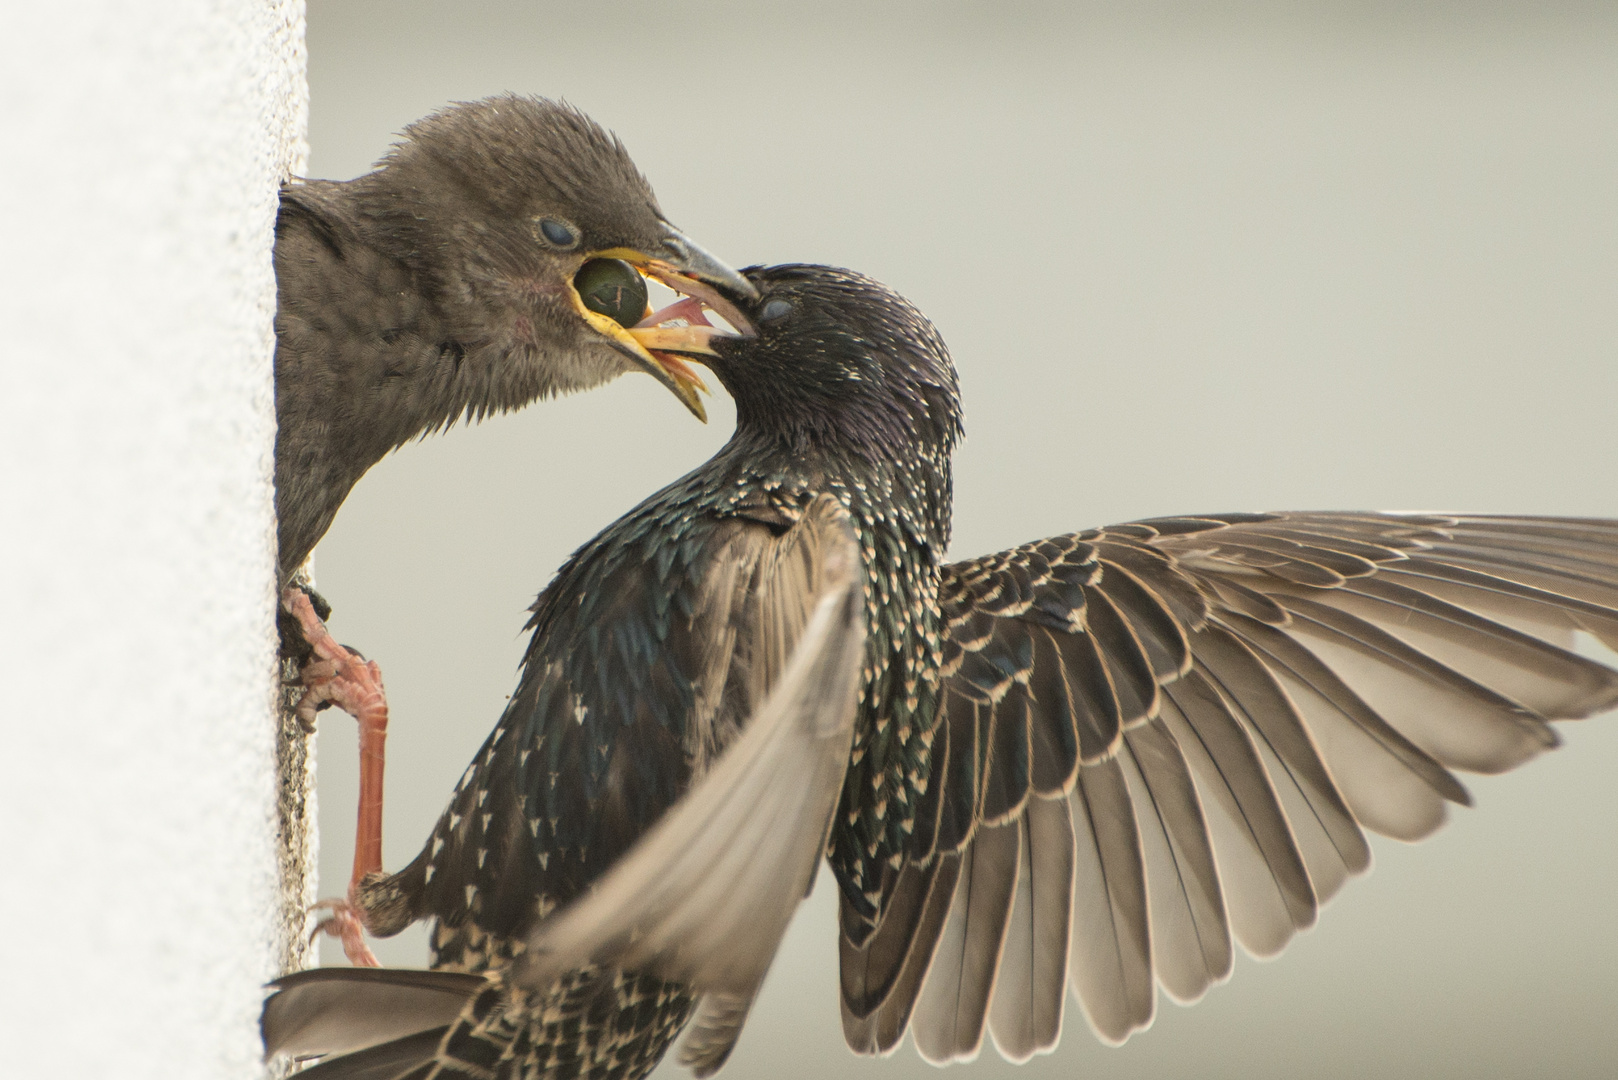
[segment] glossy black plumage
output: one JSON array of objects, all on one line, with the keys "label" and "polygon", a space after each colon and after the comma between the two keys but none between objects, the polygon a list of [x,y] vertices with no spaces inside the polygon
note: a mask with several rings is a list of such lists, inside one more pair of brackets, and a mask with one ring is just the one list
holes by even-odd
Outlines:
[{"label": "glossy black plumage", "polygon": [[[657,495],[579,552],[540,599],[522,686],[421,858],[370,892],[381,929],[433,914],[441,962],[501,966],[497,992],[533,1016],[584,974],[632,969],[671,995],[614,1014],[629,1030],[671,1040],[684,1010],[704,1002],[684,1059],[704,1073],[723,1063],[780,932],[707,936],[698,911],[632,886],[676,873],[691,881],[718,880],[741,893],[711,918],[729,928],[733,911],[782,905],[779,882],[718,871],[765,857],[786,837],[821,836],[842,898],[840,957],[845,1036],[857,1052],[886,1053],[910,1030],[923,1056],[941,1062],[975,1056],[986,1033],[1014,1061],[1054,1046],[1070,984],[1099,1036],[1118,1042],[1151,1020],[1157,988],[1192,1001],[1230,973],[1233,943],[1272,956],[1368,858],[1364,827],[1411,840],[1430,833],[1465,792],[1451,770],[1503,771],[1556,743],[1547,720],[1584,716],[1618,704],[1618,673],[1569,651],[1575,630],[1618,645],[1618,522],[1438,515],[1250,514],[1161,519],[1043,540],[969,562],[944,564],[950,513],[949,455],[961,429],[954,374],[942,342],[918,312],[871,280],[819,267],[753,270],[759,338],[722,344],[712,366],[737,401],[738,434],[714,461]],[[770,618],[703,619],[718,595],[750,612],[793,597],[800,626],[816,575],[787,576],[756,553],[793,536],[826,501],[846,518],[859,562],[863,617],[838,638],[803,634],[828,672],[841,654],[852,692],[846,749],[831,738],[761,748],[763,733],[784,723],[783,693],[814,701],[827,676],[795,686],[775,640],[762,678],[750,661]],[[736,748],[678,805],[672,802],[727,745]],[[752,804],[723,808],[719,783],[753,791]],[[576,1075],[575,1055],[555,1067],[496,1075]],[[724,657],[724,685],[690,677]],[[783,803],[796,778],[824,797]],[[595,1074],[638,1075],[642,1057]],[[751,815],[773,824],[750,833],[735,824]],[[818,788],[830,760],[842,784]]]},{"label": "glossy black plumage", "polygon": [[[833,533],[823,534],[820,494],[858,531],[846,546],[866,569],[884,575],[861,615],[875,624],[864,665],[877,672],[865,694],[903,691],[938,655],[938,638],[880,597],[921,588],[937,574],[909,558],[918,551],[937,561],[947,530],[947,456],[958,431],[953,371],[931,326],[907,304],[859,276],[789,268],[753,274],[799,296],[818,333],[803,325],[713,365],[739,404],[737,435],[713,461],[648,500],[577,553],[537,601],[522,679],[500,723],[466,775],[428,845],[410,866],[362,891],[373,929],[386,934],[420,917],[434,917],[435,965],[462,971],[501,969],[520,952],[539,920],[601,876],[733,739],[778,679],[817,594]],[[604,973],[574,979],[527,1010],[541,1027],[512,1054],[538,1057],[537,1075],[636,1075],[644,1059],[635,1042],[649,1026],[677,1031],[696,997],[668,984]],[[817,339],[827,347],[823,381],[803,383],[799,400],[781,392],[799,347]],[[880,369],[885,358],[916,355],[935,362],[909,372],[910,393],[896,409]],[[870,379],[869,410],[849,439],[841,401],[844,377]],[[592,1003],[617,999],[622,1013],[636,997],[647,1004],[642,1022],[617,1032]],[[930,493],[938,514],[915,514],[889,504],[894,487]],[[923,429],[939,449],[931,460],[901,453]],[[852,348],[850,314],[862,315],[856,327],[874,349]],[[813,827],[815,851],[825,834],[825,810]],[[337,1060],[321,1067],[343,1075]],[[908,731],[899,746],[918,745]]]}]

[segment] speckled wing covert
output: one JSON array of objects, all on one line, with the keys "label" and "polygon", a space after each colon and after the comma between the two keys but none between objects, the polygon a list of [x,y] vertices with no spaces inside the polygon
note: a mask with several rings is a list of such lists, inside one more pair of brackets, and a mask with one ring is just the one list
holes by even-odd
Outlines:
[{"label": "speckled wing covert", "polygon": [[539,991],[567,973],[591,966],[645,971],[703,994],[679,1058],[700,1076],[710,1075],[727,1057],[791,918],[814,881],[849,759],[864,650],[863,584],[857,536],[835,500],[823,499],[799,525],[805,547],[816,552],[816,572],[807,583],[813,611],[784,672],[765,703],[704,778],[580,900],[542,922],[510,977],[513,982]]},{"label": "speckled wing covert", "polygon": [[1578,630],[1618,649],[1618,522],[1593,520],[1430,515],[1283,513],[1158,519],[1046,540],[944,569],[940,598],[948,633],[943,672],[946,695],[934,739],[933,777],[879,927],[861,947],[841,941],[844,1033],[856,1052],[891,1052],[908,1027],[923,1058],[938,1063],[975,1057],[987,1028],[1002,1055],[1017,1062],[1056,1046],[1069,982],[1099,1037],[1116,1044],[1152,1021],[1157,987],[1188,1003],[1231,973],[1233,937],[1255,956],[1272,956],[1315,920],[1318,907],[1370,861],[1363,829],[1415,841],[1443,824],[1446,803],[1470,801],[1452,770],[1501,773],[1558,743],[1548,720],[1582,718],[1618,704],[1618,673],[1571,651]]}]

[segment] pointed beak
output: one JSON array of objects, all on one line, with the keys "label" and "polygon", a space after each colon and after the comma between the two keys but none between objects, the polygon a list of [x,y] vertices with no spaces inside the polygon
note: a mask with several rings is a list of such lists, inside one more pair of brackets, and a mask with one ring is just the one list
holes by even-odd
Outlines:
[{"label": "pointed beak", "polygon": [[[751,282],[671,227],[658,256],[620,247],[593,253],[592,258],[620,259],[690,300],[680,302],[628,329],[609,317],[586,309],[575,291],[575,305],[589,324],[614,342],[615,346],[670,389],[698,419],[706,422],[706,413],[698,392],[708,392],[704,381],[677,354],[716,355],[709,342],[717,336],[755,337],[756,331],[744,314],[721,290],[749,299],[757,299],[757,289]],[[736,330],[734,334],[709,324],[701,313],[704,306],[718,314]],[[689,320],[689,326],[668,327],[657,324],[676,318]]]},{"label": "pointed beak", "polygon": [[703,282],[738,295],[747,300],[756,300],[759,292],[750,281],[698,245],[682,233],[671,227],[663,245],[667,254],[659,261],[672,272]]}]

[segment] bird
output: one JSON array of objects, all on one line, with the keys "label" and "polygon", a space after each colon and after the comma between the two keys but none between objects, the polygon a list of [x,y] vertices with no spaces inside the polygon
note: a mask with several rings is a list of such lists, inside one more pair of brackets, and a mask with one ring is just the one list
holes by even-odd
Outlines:
[{"label": "bird", "polygon": [[509,94],[450,106],[410,125],[373,171],[348,181],[298,180],[282,186],[275,228],[275,490],[282,655],[297,661],[303,694],[296,711],[308,731],[318,709],[336,703],[360,722],[362,773],[355,879],[380,866],[381,784],[387,709],[379,668],[325,632],[331,606],[296,575],[357,481],[388,452],[433,431],[525,406],[537,399],[595,387],[631,370],[657,377],[700,420],[702,381],[677,354],[704,349],[712,327],[637,327],[648,311],[645,275],[736,315],[715,285],[746,298],[753,286],[670,223],[621,141],[565,102]]},{"label": "bird", "polygon": [[593,388],[631,370],[652,374],[701,419],[700,380],[685,365],[651,351],[672,347],[668,332],[634,328],[647,312],[642,271],[676,290],[716,299],[714,285],[748,298],[752,285],[672,225],[621,141],[565,102],[508,94],[447,107],[410,125],[373,171],[348,181],[297,180],[282,187],[275,229],[274,262],[277,284],[275,372],[277,431],[275,469],[279,568],[283,585],[311,551],[358,479],[387,453],[430,432],[528,405],[537,399]]},{"label": "bird", "polygon": [[1618,705],[1618,671],[1572,651],[1578,633],[1618,648],[1618,520],[1431,513],[1255,512],[1164,517],[1045,538],[972,560],[945,562],[952,508],[951,455],[964,430],[955,370],[937,329],[899,294],[856,272],[796,264],[746,269],[759,295],[742,306],[757,336],[719,340],[705,363],[736,402],[736,433],[713,459],[648,499],[574,554],[535,603],[520,684],[418,857],[397,874],[368,877],[360,892],[372,931],[385,934],[431,917],[435,971],[314,969],[275,982],[261,1021],[267,1053],[319,1059],[310,1077],[642,1077],[686,1028],[679,1059],[701,1077],[722,1067],[790,918],[824,858],[837,888],[842,1032],[856,1054],[888,1054],[909,1034],[922,1058],[940,1064],[975,1057],[987,1040],[1019,1062],[1056,1046],[1070,989],[1097,1037],[1118,1044],[1151,1023],[1158,992],[1191,1003],[1231,974],[1235,946],[1273,957],[1369,859],[1366,831],[1416,841],[1471,799],[1456,772],[1502,773],[1558,744],[1551,721],[1588,717]]}]

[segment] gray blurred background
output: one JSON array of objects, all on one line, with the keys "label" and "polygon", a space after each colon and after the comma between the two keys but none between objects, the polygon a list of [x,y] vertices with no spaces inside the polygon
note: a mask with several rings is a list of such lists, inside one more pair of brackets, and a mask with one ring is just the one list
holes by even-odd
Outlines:
[{"label": "gray blurred background", "polygon": [[[404,124],[447,102],[508,90],[566,97],[623,137],[675,222],[732,263],[810,260],[853,266],[891,283],[936,319],[960,367],[969,435],[957,459],[956,555],[967,557],[1045,535],[1154,514],[1264,508],[1457,509],[1618,516],[1613,428],[1618,372],[1618,6],[1351,3],[1085,6],[1030,3],[416,3],[309,0],[312,176],[346,179],[365,170]],[[1375,873],[1351,885],[1277,963],[1238,960],[1234,978],[1193,1009],[1162,1002],[1156,1026],[1118,1050],[1098,1045],[1073,1004],[1059,1052],[1014,1071],[989,1048],[960,1077],[1608,1077],[1618,1074],[1618,716],[1565,727],[1566,747],[1510,776],[1472,783],[1478,804],[1421,847],[1377,842]],[[392,702],[385,860],[394,869],[412,858],[514,684],[526,607],[571,550],[656,488],[696,466],[728,438],[733,413],[720,393],[703,428],[652,380],[632,375],[607,388],[407,446],[360,483],[316,556],[319,586],[337,607],[332,629],[382,663]],[[908,1044],[887,1062],[856,1059],[843,1048],[836,1004],[834,922],[828,878],[796,921],[726,1077],[930,1076]],[[327,712],[320,731],[323,890],[341,892],[352,850],[354,725]],[[379,949],[386,963],[422,964],[425,938],[413,932]]]}]

